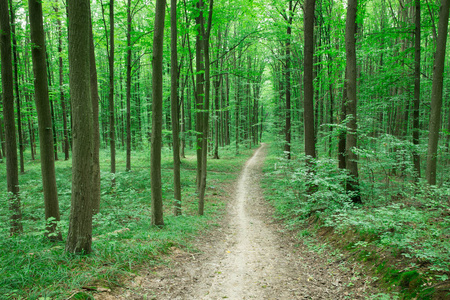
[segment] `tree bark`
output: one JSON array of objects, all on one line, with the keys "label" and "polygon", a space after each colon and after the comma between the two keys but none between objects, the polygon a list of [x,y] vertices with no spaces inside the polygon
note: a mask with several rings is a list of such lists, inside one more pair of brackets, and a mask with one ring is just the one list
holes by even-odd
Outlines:
[{"label": "tree bark", "polygon": [[[208,21],[206,31],[205,30],[204,26],[201,26],[202,40],[202,47],[204,51],[205,71],[205,81],[204,100],[202,108],[203,112],[202,121],[203,136],[202,143],[202,154],[201,177],[200,187],[199,194],[199,202],[198,211],[199,215],[204,215],[204,199],[206,190],[207,168],[208,139],[209,133],[209,117],[210,95],[210,68],[209,45],[210,32],[212,23],[213,0],[210,0],[209,7]],[[201,6],[203,6],[202,0],[200,0]]]},{"label": "tree bark", "polygon": [[305,136],[304,141],[305,153],[310,168],[312,168],[311,159],[316,158],[314,120],[314,99],[313,76],[313,64],[314,42],[314,20],[315,0],[306,0],[305,5],[304,28],[305,33],[304,34],[305,38],[304,45],[304,78],[303,76],[304,84],[304,128]]},{"label": "tree bark", "polygon": [[204,87],[205,89],[204,61],[204,53],[202,37],[202,28],[204,28],[203,9],[203,4],[202,0],[197,1],[197,8],[200,12],[196,19],[197,34],[196,37],[196,85],[195,94],[196,105],[195,109],[196,113],[196,121],[195,125],[196,133],[197,174],[196,180],[197,186],[197,190],[201,190],[200,189],[202,170],[202,140],[208,138],[203,135],[203,107],[205,94]]},{"label": "tree bark", "polygon": [[162,186],[161,183],[161,155],[162,133],[162,115],[163,93],[163,43],[165,12],[166,0],[156,0],[153,45],[152,76],[152,113],[151,158],[151,195],[152,199],[151,204],[151,225],[164,226],[163,215]]},{"label": "tree bark", "polygon": [[177,0],[171,0],[170,10],[171,42],[171,105],[172,127],[173,156],[174,168],[174,215],[176,216],[181,215],[181,197],[180,160],[180,150],[179,127],[178,81],[178,68],[177,45]]},{"label": "tree bark", "polygon": [[[69,144],[68,127],[67,116],[66,101],[64,95],[64,91],[63,87],[64,83],[63,70],[62,44],[62,28],[60,16],[57,19],[58,43],[58,50],[59,72],[59,84],[60,96],[61,106],[63,121],[63,133],[64,137],[63,140],[63,144],[65,160],[69,160],[69,152],[70,148]],[[58,3],[55,3],[55,8],[54,6],[55,13],[59,16],[59,12]]]},{"label": "tree bark", "polygon": [[[115,125],[114,88],[114,49],[115,51],[114,42],[114,0],[110,0],[110,42],[109,65],[109,118],[110,144],[111,166],[110,171],[115,175],[116,171],[116,165],[115,158],[116,154],[115,143]],[[112,184],[114,185],[115,183],[114,175],[113,176]]]},{"label": "tree bark", "polygon": [[19,146],[20,168],[20,173],[25,173],[24,164],[24,150],[23,135],[22,126],[21,109],[21,105],[19,89],[18,72],[18,60],[17,45],[15,27],[15,15],[12,3],[10,0],[9,5],[10,3],[11,24],[13,51],[14,75],[14,86],[16,94],[17,121],[17,125]]},{"label": "tree bark", "polygon": [[346,189],[350,194],[351,199],[353,203],[362,203],[361,199],[359,187],[358,171],[357,156],[353,150],[357,145],[357,118],[356,114],[357,100],[357,76],[356,53],[356,24],[357,0],[349,0],[347,8],[346,31],[345,41],[346,45],[346,57],[347,65],[346,70],[348,78],[347,85],[347,113],[348,119],[346,141],[346,154],[347,158],[346,163],[346,167],[350,173],[350,177],[347,183]]},{"label": "tree bark", "polygon": [[13,75],[11,49],[11,32],[9,20],[8,4],[8,0],[0,0],[0,41],[1,69],[3,108],[4,123],[5,127],[6,153],[7,184],[9,207],[11,213],[10,220],[10,235],[21,234],[23,230],[21,221],[22,217],[19,193],[18,170],[18,163],[16,137],[14,114]]},{"label": "tree bark", "polygon": [[[286,99],[285,129],[285,145],[284,149],[285,153],[287,159],[291,160],[291,69],[291,38],[293,13],[292,9],[292,0],[289,0],[288,14],[287,19],[287,36],[285,48],[286,53],[285,68],[285,77],[286,83],[285,87]],[[312,4],[312,11],[314,15],[314,10],[315,0]],[[306,45],[306,35],[305,36],[305,47]],[[307,3],[306,5],[311,5],[311,3]],[[314,16],[313,14],[312,20],[314,20]],[[305,19],[307,18],[305,12]],[[304,32],[306,33],[306,28]],[[306,26],[306,20],[305,23]],[[310,32],[313,33],[313,31]]]},{"label": "tree bark", "polygon": [[93,125],[93,154],[92,159],[93,163],[92,172],[92,180],[93,184],[92,191],[92,208],[93,214],[99,213],[100,208],[101,192],[100,163],[99,152],[100,148],[99,115],[99,96],[98,89],[97,70],[96,65],[94,43],[92,25],[92,19],[91,12],[89,12],[90,19],[89,32],[89,59],[90,81],[90,93],[92,105]]},{"label": "tree bark", "polygon": [[45,220],[53,220],[48,224],[46,235],[52,240],[61,240],[61,234],[56,227],[56,222],[60,221],[60,217],[57,193],[54,159],[54,146],[51,114],[48,87],[46,60],[46,52],[44,36],[42,9],[42,2],[37,0],[28,0],[29,9],[31,41],[33,45],[32,50],[35,96],[36,108],[38,116],[38,121],[40,144],[41,170],[44,194],[45,212]]},{"label": "tree bark", "polygon": [[131,171],[131,57],[132,53],[131,42],[131,25],[132,21],[131,8],[131,0],[127,0],[127,47],[126,70],[127,74],[126,75],[126,134],[127,132],[126,141],[126,171]]},{"label": "tree bark", "polygon": [[441,122],[442,99],[443,89],[443,76],[445,57],[447,38],[450,0],[442,0],[441,5],[439,18],[438,33],[433,74],[433,79],[431,97],[431,108],[429,128],[429,134],[427,158],[427,162],[426,175],[427,181],[431,186],[436,184],[437,152]]},{"label": "tree bark", "polygon": [[[419,120],[420,98],[420,70],[421,48],[421,7],[420,0],[415,0],[415,48],[414,59],[415,63],[414,68],[414,92],[413,115],[413,125],[412,140],[414,145],[419,145],[419,127],[420,125]],[[415,149],[413,152],[413,160],[414,168],[416,173],[415,178],[421,178],[420,161],[420,156]]]},{"label": "tree bark", "polygon": [[68,0],[69,38],[69,80],[72,102],[73,132],[72,184],[72,195],[68,237],[65,250],[70,253],[79,254],[87,254],[91,253],[92,237],[92,215],[93,165],[93,117],[90,84],[90,5],[88,0]]}]

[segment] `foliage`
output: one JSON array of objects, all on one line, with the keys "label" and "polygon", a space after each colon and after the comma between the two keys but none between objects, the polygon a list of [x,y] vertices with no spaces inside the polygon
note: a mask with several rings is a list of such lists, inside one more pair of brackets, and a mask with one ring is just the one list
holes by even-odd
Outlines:
[{"label": "foliage", "polygon": [[[206,216],[202,217],[196,216],[197,202],[195,188],[195,158],[189,151],[188,156],[182,163],[183,216],[177,217],[172,216],[172,187],[171,152],[167,149],[163,150],[163,196],[165,200],[165,226],[161,228],[150,227],[149,153],[141,152],[133,153],[133,171],[116,173],[116,185],[111,187],[111,173],[102,172],[102,193],[100,213],[95,215],[93,225],[93,251],[91,255],[78,257],[69,255],[64,252],[64,242],[53,243],[47,242],[44,238],[45,227],[39,164],[33,160],[27,163],[28,172],[20,177],[23,216],[24,234],[9,237],[8,211],[6,207],[0,210],[0,237],[0,255],[2,259],[0,263],[0,293],[4,299],[39,299],[46,297],[53,299],[65,299],[75,291],[84,287],[109,288],[120,285],[122,281],[146,265],[159,264],[166,260],[165,254],[170,253],[174,247],[194,251],[191,244],[198,235],[214,225],[223,213],[225,196],[224,185],[235,179],[241,166],[251,152],[247,151],[236,157],[233,151],[223,150],[222,160],[212,160],[209,164],[209,187],[207,191]],[[56,166],[57,180],[62,219],[58,225],[64,236],[67,236],[71,189],[71,174],[70,161],[57,161]],[[4,164],[0,164],[0,187],[6,189],[5,170]],[[108,152],[101,151],[102,170],[108,170]],[[118,166],[124,169],[125,161],[119,158]],[[119,151],[117,157],[125,157],[125,153]]]},{"label": "foliage", "polygon": [[[419,293],[425,298],[434,291],[427,288],[431,285],[448,280],[450,272],[450,244],[449,240],[450,228],[450,185],[446,182],[440,187],[431,187],[422,181],[412,183],[401,178],[410,163],[401,158],[409,155],[389,154],[385,152],[369,151],[367,147],[359,149],[362,176],[361,182],[364,198],[364,205],[352,205],[345,191],[344,184],[347,178],[346,172],[338,169],[336,160],[326,158],[317,159],[314,176],[307,174],[303,156],[299,155],[292,161],[283,160],[279,149],[272,147],[270,155],[266,163],[264,184],[266,188],[266,196],[276,208],[277,216],[285,221],[290,228],[300,230],[303,239],[314,231],[311,225],[320,228],[331,228],[341,241],[338,245],[347,247],[350,251],[359,253],[358,257],[364,261],[376,262],[377,270],[389,286],[399,286],[403,296],[409,298]],[[317,191],[313,195],[308,195],[309,182],[318,186]],[[385,148],[383,141],[391,136],[379,139],[382,143],[377,143],[379,149]],[[390,256],[395,263],[391,265],[386,263]],[[395,168],[400,170],[396,175],[391,171]],[[383,295],[378,295],[375,299],[382,299]],[[374,179],[373,174],[380,176]]]}]

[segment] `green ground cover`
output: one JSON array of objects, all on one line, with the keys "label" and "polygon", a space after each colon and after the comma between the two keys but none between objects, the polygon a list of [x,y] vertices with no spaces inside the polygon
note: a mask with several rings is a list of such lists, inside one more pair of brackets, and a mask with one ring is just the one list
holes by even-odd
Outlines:
[{"label": "green ground cover", "polygon": [[[121,285],[126,278],[148,265],[164,263],[172,247],[183,248],[190,248],[191,243],[196,237],[215,224],[224,212],[226,195],[223,189],[225,185],[236,179],[243,164],[251,154],[251,150],[244,150],[237,157],[233,149],[221,149],[221,160],[208,160],[208,183],[205,216],[197,216],[197,196],[195,190],[196,158],[194,152],[187,152],[187,159],[182,159],[181,174],[183,215],[175,218],[172,213],[172,155],[169,149],[163,149],[162,176],[165,211],[165,226],[161,228],[150,227],[150,151],[132,152],[132,172],[116,172],[116,185],[112,188],[109,170],[109,152],[101,150],[101,212],[94,217],[93,226],[93,253],[88,256],[72,256],[64,253],[64,242],[55,243],[47,242],[44,238],[45,226],[42,187],[39,161],[26,160],[26,173],[19,176],[23,216],[24,234],[9,238],[8,208],[5,192],[1,195],[3,204],[0,213],[0,294],[2,299],[64,299],[79,290],[81,296],[87,297],[89,291],[81,291],[81,287],[108,288]],[[61,217],[60,226],[64,239],[67,235],[71,192],[71,161],[56,161],[56,171]],[[6,176],[5,163],[0,165],[0,190],[6,191]],[[117,170],[125,170],[125,152],[117,151]]]}]

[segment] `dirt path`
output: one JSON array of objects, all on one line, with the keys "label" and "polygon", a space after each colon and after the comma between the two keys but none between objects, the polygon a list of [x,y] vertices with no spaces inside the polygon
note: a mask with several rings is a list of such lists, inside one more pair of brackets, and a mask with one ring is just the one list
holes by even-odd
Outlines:
[{"label": "dirt path", "polygon": [[375,291],[366,283],[366,279],[362,277],[358,266],[333,262],[334,258],[323,252],[319,254],[309,251],[303,246],[298,246],[294,238],[273,220],[271,207],[264,200],[260,187],[261,169],[266,153],[266,145],[262,145],[246,163],[237,184],[234,198],[229,204],[228,214],[224,226],[198,243],[202,254],[195,255],[176,249],[172,265],[151,271],[135,278],[130,286],[108,299],[267,299],[364,299]]}]

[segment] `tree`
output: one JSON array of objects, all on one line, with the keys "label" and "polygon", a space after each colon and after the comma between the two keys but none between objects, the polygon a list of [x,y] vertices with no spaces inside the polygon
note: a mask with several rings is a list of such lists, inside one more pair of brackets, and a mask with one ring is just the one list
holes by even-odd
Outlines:
[{"label": "tree", "polygon": [[[293,14],[295,7],[293,10],[292,0],[289,0],[288,5],[288,13],[285,17],[287,24],[286,34],[287,34],[285,49],[286,56],[285,63],[285,71],[286,107],[285,130],[285,139],[286,139],[284,152],[285,151],[288,159],[291,159],[291,42],[292,28]],[[312,4],[313,8],[313,15],[314,11],[315,0]],[[311,5],[311,3],[306,3],[306,5]],[[314,20],[314,18],[311,19]],[[306,47],[306,41],[305,44]]]},{"label": "tree", "polygon": [[[110,34],[109,38],[110,46],[108,59],[109,57],[109,99],[109,136],[110,142],[111,164],[111,173],[115,175],[116,169],[116,163],[115,158],[116,154],[115,143],[115,131],[114,92],[114,53],[115,49],[114,44],[114,0],[110,0]],[[113,176],[113,184],[116,182]]]},{"label": "tree", "polygon": [[[209,125],[210,79],[210,68],[209,45],[210,34],[212,25],[213,0],[210,0],[209,11],[206,32],[202,22],[200,28],[200,30],[202,37],[201,45],[202,45],[204,55],[205,81],[205,86],[202,109],[202,119],[199,121],[202,122],[202,141],[201,152],[201,170],[199,194],[199,202],[198,211],[199,215],[204,215],[204,200],[206,188],[207,169],[206,171],[207,163],[208,143]],[[202,0],[199,0],[200,7],[203,7]]]},{"label": "tree", "polygon": [[[98,89],[97,70],[96,65],[94,43],[92,25],[92,18],[90,16],[89,37],[89,55],[90,59],[89,63],[90,73],[90,93],[92,104],[93,126],[93,154],[92,161],[93,159],[92,180],[93,184],[92,191],[92,210],[94,214],[98,213],[100,209],[101,188],[100,183],[100,164],[99,151],[100,147],[99,108],[99,96]],[[91,16],[91,12],[88,13]]]},{"label": "tree", "polygon": [[69,229],[65,250],[70,253],[79,254],[87,254],[91,253],[92,237],[92,212],[93,168],[93,119],[90,83],[90,7],[89,0],[68,0],[69,35],[69,81],[71,93],[73,124],[72,193]]},{"label": "tree", "polygon": [[178,69],[177,46],[177,0],[171,0],[170,13],[171,21],[170,19],[171,27],[171,105],[172,127],[173,154],[174,168],[174,213],[176,216],[181,214],[181,192],[180,169],[180,150],[179,127],[178,80]]},{"label": "tree", "polygon": [[62,30],[61,17],[59,13],[58,3],[55,3],[54,9],[57,16],[58,45],[58,50],[59,72],[59,80],[60,98],[61,106],[63,121],[63,136],[64,136],[63,140],[65,160],[69,160],[69,152],[70,148],[69,141],[69,135],[67,115],[66,102],[64,95],[64,69],[63,60],[62,37]]},{"label": "tree", "polygon": [[23,173],[25,172],[24,165],[24,148],[22,128],[21,107],[20,95],[19,90],[18,67],[18,60],[17,41],[15,27],[15,15],[13,7],[12,1],[10,1],[11,25],[12,36],[13,50],[14,74],[14,85],[16,93],[16,100],[18,133],[19,146],[20,160],[20,172]]},{"label": "tree", "polygon": [[131,0],[127,0],[127,48],[126,71],[126,130],[127,134],[126,139],[126,171],[131,171],[131,71],[132,67],[131,62],[132,49],[131,40],[132,21],[131,4]]},{"label": "tree", "polygon": [[307,157],[307,163],[311,169],[313,165],[312,160],[316,157],[314,119],[314,98],[313,75],[313,64],[314,42],[314,22],[315,0],[305,0],[304,17],[304,75],[303,79],[304,83],[304,129],[305,135],[304,140],[305,154]]},{"label": "tree", "polygon": [[357,155],[355,154],[354,149],[357,145],[357,121],[356,117],[357,97],[357,77],[356,54],[356,24],[357,0],[349,0],[347,6],[346,31],[345,39],[346,47],[346,58],[347,64],[346,68],[347,78],[347,112],[346,110],[348,121],[347,125],[346,148],[346,154],[347,158],[346,163],[346,167],[350,173],[350,177],[347,183],[347,191],[351,193],[352,202],[357,203],[361,203],[360,191],[359,189]]},{"label": "tree", "polygon": [[54,145],[50,104],[48,90],[46,58],[46,52],[44,36],[42,9],[42,2],[37,0],[28,0],[30,24],[30,31],[32,47],[32,54],[36,108],[38,116],[38,121],[40,144],[41,170],[44,194],[45,212],[45,219],[52,221],[48,224],[46,235],[53,240],[59,240],[62,238],[56,227],[56,222],[60,221],[60,217],[56,181],[54,159]]},{"label": "tree", "polygon": [[3,110],[6,140],[6,158],[7,180],[7,187],[9,204],[9,208],[11,212],[10,222],[11,222],[10,234],[12,235],[21,233],[23,230],[21,221],[22,217],[19,193],[18,168],[17,148],[15,131],[14,108],[13,83],[12,57],[11,54],[11,32],[9,20],[8,5],[8,0],[0,0],[0,39],[1,67]]},{"label": "tree", "polygon": [[427,163],[426,174],[427,182],[431,185],[436,185],[437,152],[441,122],[442,99],[443,89],[443,76],[447,38],[450,0],[442,0],[440,10],[438,30],[438,35],[436,43],[436,51],[434,64],[432,89],[431,94],[431,107],[429,129],[429,134],[427,158]]},{"label": "tree", "polygon": [[[412,140],[414,145],[419,145],[419,120],[420,98],[420,76],[421,44],[421,7],[420,0],[415,0],[415,30],[414,34],[415,38],[414,66],[414,91],[413,114],[413,127]],[[417,177],[420,177],[421,173],[420,166],[420,157],[415,150],[413,153],[413,161],[416,174],[417,172]]]},{"label": "tree", "polygon": [[162,188],[161,177],[161,155],[162,133],[162,115],[163,93],[163,48],[164,32],[165,10],[166,0],[156,0],[155,15],[153,42],[152,75],[152,124],[151,147],[151,217],[151,225],[164,226],[163,215]]}]

